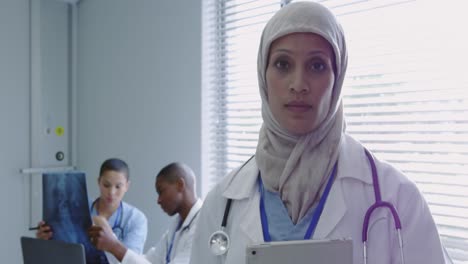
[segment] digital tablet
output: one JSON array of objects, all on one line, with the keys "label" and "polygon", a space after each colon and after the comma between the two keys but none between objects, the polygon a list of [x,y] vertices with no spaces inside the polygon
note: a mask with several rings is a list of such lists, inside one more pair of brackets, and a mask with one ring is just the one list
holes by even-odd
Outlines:
[{"label": "digital tablet", "polygon": [[338,239],[334,240],[308,240],[286,241],[265,242],[248,246],[246,250],[246,264],[277,264],[300,263],[327,264],[353,264],[353,247],[351,239]]}]

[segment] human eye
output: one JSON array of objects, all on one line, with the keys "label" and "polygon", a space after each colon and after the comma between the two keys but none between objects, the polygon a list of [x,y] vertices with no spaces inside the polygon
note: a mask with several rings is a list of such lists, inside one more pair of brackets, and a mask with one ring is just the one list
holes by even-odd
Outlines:
[{"label": "human eye", "polygon": [[160,195],[163,191],[165,189],[159,186],[157,186],[156,189],[157,194]]},{"label": "human eye", "polygon": [[315,61],[312,61],[309,65],[309,69],[314,72],[320,72],[324,71],[327,67],[325,63],[323,61],[319,60]]},{"label": "human eye", "polygon": [[282,71],[288,71],[290,69],[291,65],[288,59],[287,59],[283,57],[280,57],[275,60],[274,61],[274,67],[279,70]]}]

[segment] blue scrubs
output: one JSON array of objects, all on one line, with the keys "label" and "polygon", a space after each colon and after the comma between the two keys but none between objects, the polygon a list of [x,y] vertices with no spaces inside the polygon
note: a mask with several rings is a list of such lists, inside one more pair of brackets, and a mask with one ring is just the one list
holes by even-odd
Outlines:
[{"label": "blue scrubs", "polygon": [[306,234],[308,228],[318,203],[315,203],[313,207],[311,207],[303,218],[295,225],[292,221],[285,206],[278,193],[270,191],[263,187],[264,195],[265,210],[268,219],[269,231],[272,241],[304,240],[304,234]]}]

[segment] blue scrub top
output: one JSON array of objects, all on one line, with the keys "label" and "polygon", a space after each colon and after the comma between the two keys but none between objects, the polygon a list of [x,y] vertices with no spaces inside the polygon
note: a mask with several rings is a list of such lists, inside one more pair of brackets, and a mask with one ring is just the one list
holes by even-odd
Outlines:
[{"label": "blue scrub top", "polygon": [[306,233],[309,226],[315,210],[317,206],[316,202],[308,211],[305,216],[295,224],[292,221],[285,206],[278,193],[270,191],[263,187],[264,193],[264,197],[265,209],[268,220],[269,230],[270,236],[272,241],[304,240],[304,236]]}]

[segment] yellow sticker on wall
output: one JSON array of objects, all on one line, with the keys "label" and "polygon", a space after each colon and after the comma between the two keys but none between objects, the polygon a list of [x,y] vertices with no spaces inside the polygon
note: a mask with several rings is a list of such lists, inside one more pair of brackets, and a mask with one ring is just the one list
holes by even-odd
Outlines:
[{"label": "yellow sticker on wall", "polygon": [[62,136],[64,133],[64,128],[61,126],[59,126],[55,128],[55,132],[57,136]]}]

